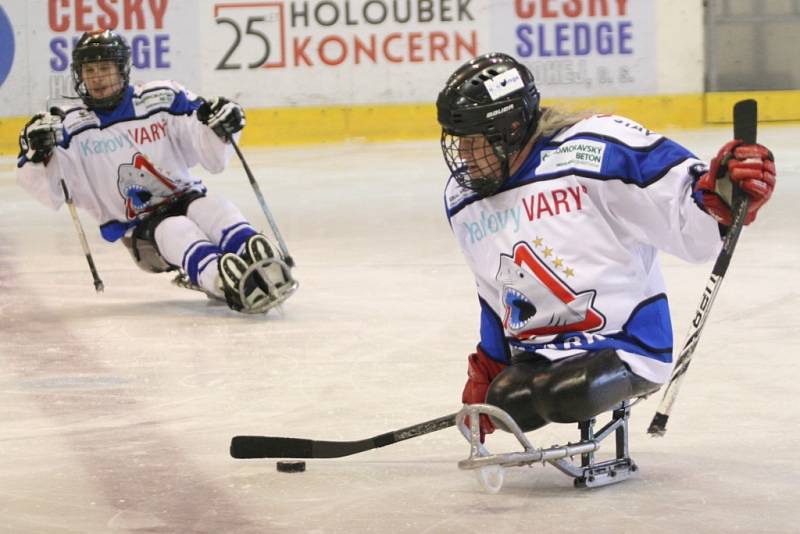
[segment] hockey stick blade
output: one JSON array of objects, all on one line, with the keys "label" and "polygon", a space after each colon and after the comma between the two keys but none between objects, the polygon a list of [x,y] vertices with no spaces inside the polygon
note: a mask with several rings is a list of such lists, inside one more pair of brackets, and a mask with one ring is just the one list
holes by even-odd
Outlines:
[{"label": "hockey stick blade", "polygon": [[342,457],[389,445],[398,442],[454,426],[456,414],[454,413],[401,429],[358,441],[329,441],[294,438],[263,436],[236,436],[232,438],[230,449],[231,457],[238,459],[276,458],[335,458]]},{"label": "hockey stick blade", "polygon": [[[663,436],[666,432],[666,426],[681,383],[685,375],[710,310],[728,267],[741,232],[749,208],[750,198],[735,187],[732,221],[724,240],[722,248],[713,266],[711,275],[691,325],[689,333],[678,358],[660,404],[647,430],[651,436]],[[734,138],[749,144],[755,143],[757,134],[757,102],[751,98],[737,102],[733,107]]]}]

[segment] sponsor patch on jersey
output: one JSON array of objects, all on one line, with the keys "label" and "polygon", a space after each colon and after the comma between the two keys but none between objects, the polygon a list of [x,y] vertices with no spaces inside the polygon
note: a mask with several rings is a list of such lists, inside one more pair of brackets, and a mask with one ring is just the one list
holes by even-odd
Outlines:
[{"label": "sponsor patch on jersey", "polygon": [[139,96],[134,98],[134,105],[138,116],[140,116],[157,109],[169,109],[175,99],[176,95],[172,89],[164,88],[160,89],[150,90],[145,92]]},{"label": "sponsor patch on jersey", "polygon": [[517,90],[524,88],[524,84],[518,71],[515,67],[483,82],[492,100],[497,100]]},{"label": "sponsor patch on jersey", "polygon": [[606,145],[597,141],[577,139],[566,142],[556,149],[541,151],[541,164],[536,168],[536,174],[540,174],[552,172],[567,168],[571,168],[599,172],[602,166],[604,153]]},{"label": "sponsor patch on jersey", "polygon": [[100,122],[96,115],[92,112],[86,109],[80,108],[69,110],[64,120],[64,125],[68,132],[75,132],[91,126],[99,126]]}]

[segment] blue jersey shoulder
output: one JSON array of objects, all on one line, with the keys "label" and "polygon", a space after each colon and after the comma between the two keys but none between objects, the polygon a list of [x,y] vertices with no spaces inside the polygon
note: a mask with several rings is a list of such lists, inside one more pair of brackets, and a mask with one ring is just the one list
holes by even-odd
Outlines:
[{"label": "blue jersey shoulder", "polygon": [[65,123],[69,130],[71,135],[90,127],[104,128],[119,122],[142,119],[162,111],[174,115],[190,115],[202,104],[202,99],[191,93],[175,82],[169,81],[156,81],[128,87],[120,103],[112,110],[90,110],[85,107],[78,107],[69,111],[77,113],[70,124]]},{"label": "blue jersey shoulder", "polygon": [[598,115],[578,122],[552,138],[537,144],[521,168],[509,181],[507,188],[517,187],[531,182],[550,179],[572,174],[602,180],[618,180],[644,188],[664,176],[669,170],[687,159],[695,157],[690,151],[673,141],[623,117],[608,115]]}]

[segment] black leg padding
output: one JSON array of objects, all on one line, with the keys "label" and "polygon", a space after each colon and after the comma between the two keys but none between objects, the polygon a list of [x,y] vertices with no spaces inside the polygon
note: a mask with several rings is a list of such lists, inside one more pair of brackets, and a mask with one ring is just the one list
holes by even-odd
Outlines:
[{"label": "black leg padding", "polygon": [[505,370],[492,382],[487,395],[487,403],[500,407],[512,416],[524,432],[538,428],[549,422],[568,423],[588,420],[601,413],[609,410],[623,401],[656,389],[658,385],[636,376],[612,349],[605,349],[600,351],[588,352],[552,362],[537,361],[516,363]]},{"label": "black leg padding", "polygon": [[[510,415],[524,432],[530,431],[543,426],[549,422],[540,416],[537,407],[537,399],[533,392],[538,389],[534,382],[541,381],[546,375],[545,370],[551,364],[548,362],[522,362],[511,365],[501,372],[493,381],[487,393],[486,402],[502,409]],[[498,421],[493,420],[496,427],[506,430]]]}]

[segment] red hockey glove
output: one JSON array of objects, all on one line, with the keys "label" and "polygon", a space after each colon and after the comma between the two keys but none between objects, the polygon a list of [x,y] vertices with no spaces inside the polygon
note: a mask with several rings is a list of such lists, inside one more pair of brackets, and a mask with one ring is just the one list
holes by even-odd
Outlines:
[{"label": "red hockey glove", "polygon": [[[507,366],[488,357],[478,345],[475,353],[471,354],[468,358],[468,379],[465,385],[462,395],[462,402],[465,404],[485,403],[487,391],[492,380]],[[480,415],[480,438],[482,443],[485,439],[485,435],[494,432],[494,427],[487,415]],[[469,424],[468,418],[465,422]]]},{"label": "red hockey glove", "polygon": [[769,199],[775,187],[776,173],[773,154],[765,147],[757,144],[745,145],[742,141],[734,140],[724,145],[712,161],[709,171],[700,178],[695,186],[694,191],[702,193],[704,209],[724,226],[730,226],[732,217],[733,184],[737,184],[742,191],[749,196],[751,200],[744,224],[749,224],[755,220],[757,212]]}]

